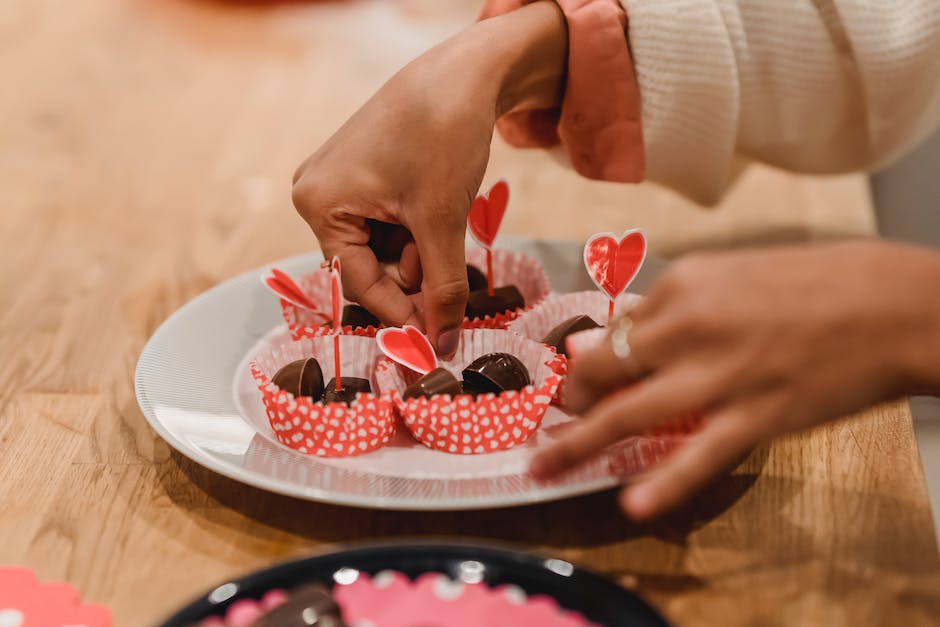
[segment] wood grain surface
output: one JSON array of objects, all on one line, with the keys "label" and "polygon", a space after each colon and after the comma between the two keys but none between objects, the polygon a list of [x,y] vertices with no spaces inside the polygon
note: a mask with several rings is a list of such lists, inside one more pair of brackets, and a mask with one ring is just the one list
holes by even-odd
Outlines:
[{"label": "wood grain surface", "polygon": [[[117,626],[153,624],[186,600],[222,579],[330,544],[387,537],[457,535],[512,542],[574,560],[638,590],[679,625],[928,625],[940,616],[940,565],[907,406],[897,403],[756,452],[737,470],[669,519],[639,528],[619,516],[612,492],[538,507],[473,513],[401,514],[316,505],[260,492],[210,473],[171,452],[147,425],[135,402],[132,381],[137,354],[157,325],[184,302],[224,278],[316,245],[289,206],[292,169],[403,63],[472,20],[476,2],[425,0],[341,2],[216,2],[193,0],[7,0],[0,5],[0,315],[0,564],[28,565],[44,580],[66,580],[79,588],[85,600],[111,606]],[[870,233],[873,227],[864,181],[858,177],[803,179],[760,167],[749,169],[721,207],[704,211],[651,184],[629,187],[584,182],[541,153],[512,151],[496,141],[489,178],[508,177],[515,190],[505,232],[576,240],[596,231],[643,225],[660,253],[754,241]]]}]

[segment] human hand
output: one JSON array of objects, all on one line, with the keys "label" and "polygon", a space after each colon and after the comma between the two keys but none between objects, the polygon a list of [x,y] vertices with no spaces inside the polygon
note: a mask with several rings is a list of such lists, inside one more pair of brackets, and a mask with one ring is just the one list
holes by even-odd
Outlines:
[{"label": "human hand", "polygon": [[[557,99],[564,70],[566,39],[564,18],[554,2],[539,2],[518,11],[482,23],[420,57],[396,75],[332,137],[300,166],[294,178],[293,199],[298,211],[311,227],[327,258],[337,255],[342,260],[344,290],[350,296],[388,325],[412,324],[425,329],[439,354],[447,358],[456,351],[468,293],[464,246],[467,214],[485,173],[496,116],[520,106],[539,107]],[[420,313],[407,294],[421,289],[425,309]]]},{"label": "human hand", "polygon": [[705,413],[704,427],[662,462],[635,480],[621,493],[621,506],[631,517],[647,520],[678,504],[698,488],[743,457],[750,449],[780,434],[803,429],[905,394],[940,389],[940,255],[932,251],[875,241],[688,256],[671,266],[633,313],[629,336],[630,358],[617,358],[609,342],[574,359],[565,397],[576,411],[587,411],[582,423],[532,461],[531,474],[544,479],[566,471],[625,437],[694,412]]}]

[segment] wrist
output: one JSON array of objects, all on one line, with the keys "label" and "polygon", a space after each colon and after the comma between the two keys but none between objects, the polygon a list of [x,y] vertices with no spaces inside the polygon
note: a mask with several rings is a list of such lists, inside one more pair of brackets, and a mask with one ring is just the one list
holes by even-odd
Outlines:
[{"label": "wrist", "polygon": [[918,324],[911,325],[912,331],[906,352],[906,368],[909,382],[907,391],[911,394],[940,394],[940,254],[934,251],[918,248],[912,250],[912,266],[909,271],[916,277],[921,305]]},{"label": "wrist", "polygon": [[559,106],[564,92],[568,42],[565,16],[554,0],[538,0],[511,12],[479,22],[453,41],[460,50],[465,66],[469,58],[475,60],[475,72],[481,82],[495,88],[492,104],[496,117],[518,110],[547,109]]}]

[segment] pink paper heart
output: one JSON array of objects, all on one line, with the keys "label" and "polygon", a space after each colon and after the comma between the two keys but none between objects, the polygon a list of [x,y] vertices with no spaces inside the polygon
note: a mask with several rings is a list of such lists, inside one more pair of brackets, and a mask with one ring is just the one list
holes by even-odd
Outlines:
[{"label": "pink paper heart", "polygon": [[496,237],[508,204],[509,194],[508,184],[503,179],[494,184],[486,195],[479,195],[472,203],[468,217],[468,226],[472,237],[483,248],[490,249]]},{"label": "pink paper heart", "polygon": [[343,295],[341,277],[341,266],[339,256],[334,256],[330,263],[331,295],[331,301],[333,324],[333,328],[337,333],[341,328],[341,324],[343,304]]},{"label": "pink paper heart", "polygon": [[291,277],[282,271],[276,268],[271,268],[271,276],[262,276],[262,283],[265,285],[279,297],[299,307],[315,311],[319,311],[316,305],[304,294],[302,289],[295,283]]},{"label": "pink paper heart", "polygon": [[597,287],[612,300],[625,291],[639,271],[645,259],[646,251],[646,239],[643,230],[636,229],[625,231],[619,239],[613,233],[603,233],[592,236],[586,243],[583,256],[586,269]]},{"label": "pink paper heart", "polygon": [[437,359],[433,348],[430,342],[422,332],[413,326],[406,326],[402,328],[388,328],[378,331],[376,339],[380,348],[384,354],[394,361],[420,374],[426,374],[437,367]]}]

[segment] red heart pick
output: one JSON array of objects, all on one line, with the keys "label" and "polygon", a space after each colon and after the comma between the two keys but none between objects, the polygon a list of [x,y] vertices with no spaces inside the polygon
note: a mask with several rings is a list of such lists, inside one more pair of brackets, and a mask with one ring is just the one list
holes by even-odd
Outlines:
[{"label": "red heart pick", "polygon": [[592,236],[587,242],[584,249],[584,261],[586,269],[597,287],[613,300],[625,290],[638,273],[645,259],[646,249],[646,239],[642,230],[626,230],[619,239],[613,233],[603,233]]},{"label": "red heart pick", "polygon": [[508,204],[509,194],[508,184],[503,179],[494,184],[486,195],[477,196],[471,206],[468,218],[468,226],[472,237],[481,247],[490,250],[497,234]]},{"label": "red heart pick", "polygon": [[334,256],[331,261],[330,269],[331,291],[331,301],[333,324],[334,331],[338,333],[341,328],[341,322],[343,306],[343,294],[341,278],[341,266],[339,256]]},{"label": "red heart pick", "polygon": [[265,285],[281,298],[299,307],[315,311],[319,311],[316,305],[306,296],[298,285],[285,273],[275,268],[271,268],[271,272],[273,276],[262,276],[262,283]]},{"label": "red heart pick", "polygon": [[384,354],[394,361],[420,374],[426,374],[437,367],[437,359],[433,348],[430,342],[422,332],[413,326],[406,326],[402,328],[386,328],[377,332],[376,339],[380,348]]}]

